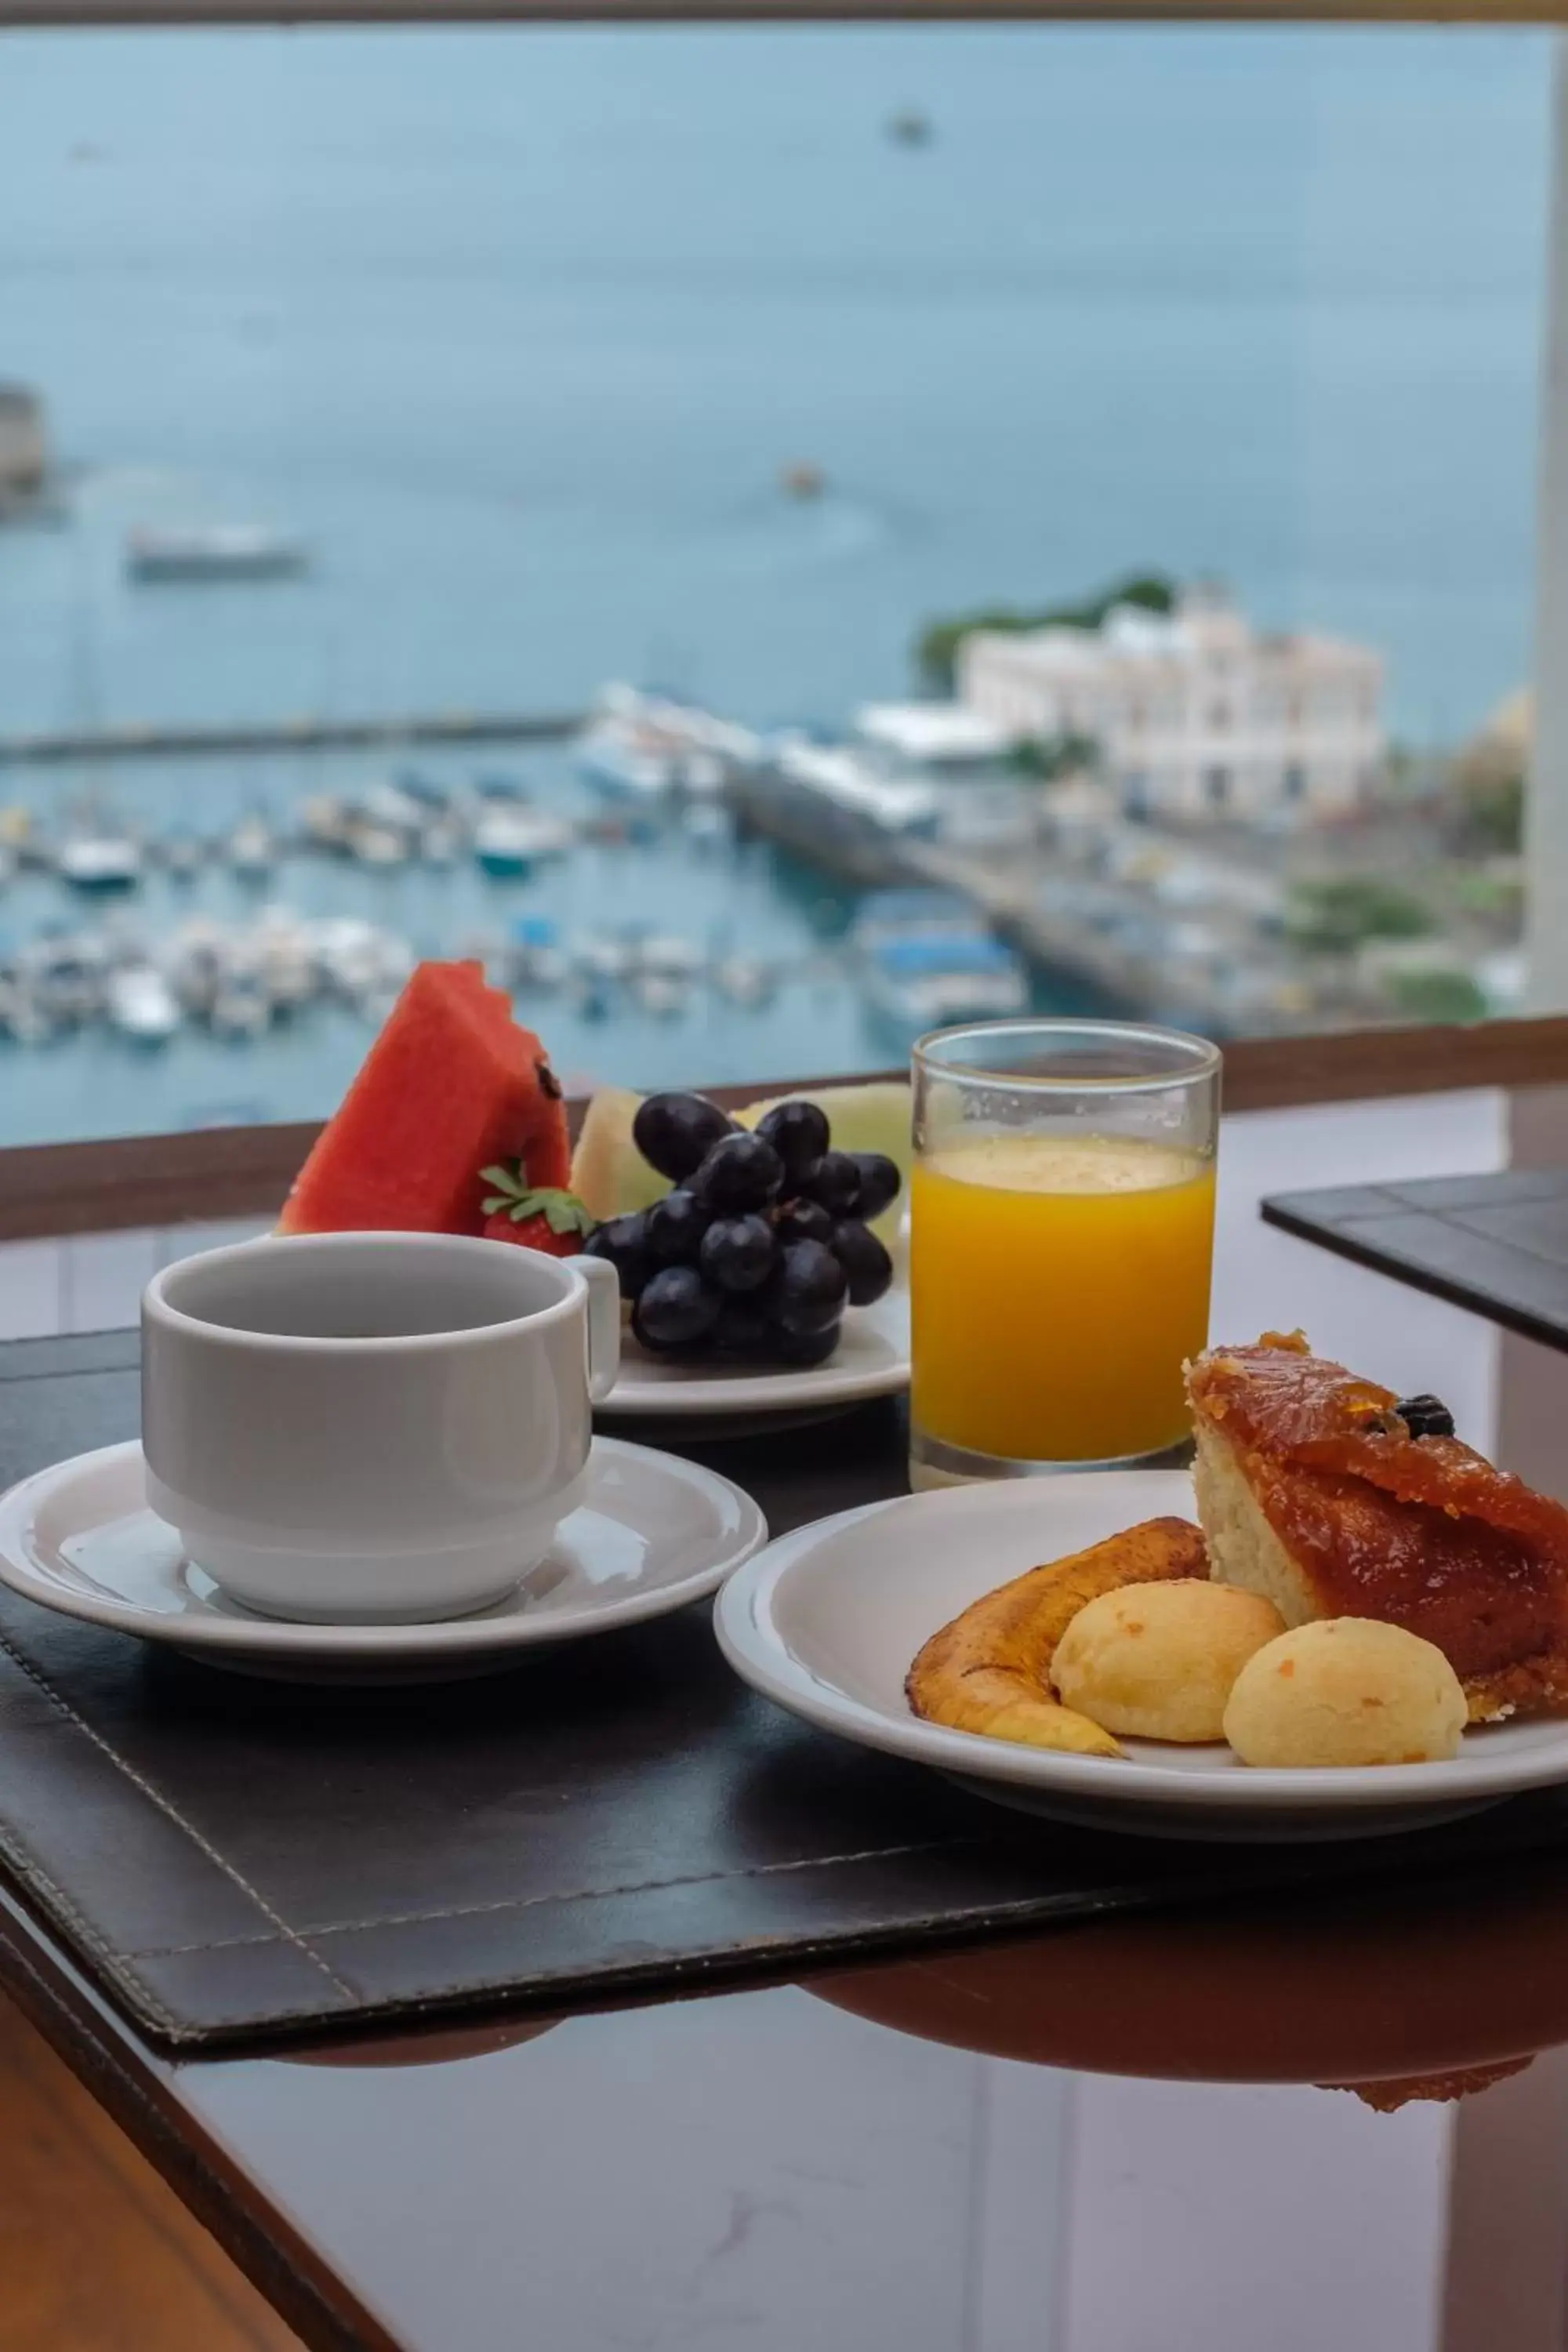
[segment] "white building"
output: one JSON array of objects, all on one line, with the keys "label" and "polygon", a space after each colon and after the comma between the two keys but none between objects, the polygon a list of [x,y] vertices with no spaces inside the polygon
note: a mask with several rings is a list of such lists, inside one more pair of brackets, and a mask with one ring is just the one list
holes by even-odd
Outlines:
[{"label": "white building", "polygon": [[978,631],[963,639],[958,660],[959,698],[970,709],[1020,740],[1092,739],[1123,809],[1130,814],[1256,818],[1282,811],[1321,816],[1355,808],[1377,787],[1385,743],[1379,712],[1384,664],[1371,648],[1319,635],[1258,633],[1221,593],[1190,591],[1169,617],[1118,606],[1097,631],[1058,626],[1020,633]]}]

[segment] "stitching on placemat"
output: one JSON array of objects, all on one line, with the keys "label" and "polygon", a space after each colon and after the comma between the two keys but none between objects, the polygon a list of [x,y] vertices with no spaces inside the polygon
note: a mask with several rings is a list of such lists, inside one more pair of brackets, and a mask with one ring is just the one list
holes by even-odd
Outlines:
[{"label": "stitching on placemat", "polygon": [[[348,2003],[357,2004],[360,1998],[285,1920],[207,1839],[184,1818],[172,1801],[126,1761],[45,1678],[1,1630],[0,1647],[58,1711],[77,1727],[147,1800],[174,1822],[229,1881],[239,1888],[282,1938],[321,1971]],[[94,1947],[103,1952],[110,1948],[93,1937]],[[272,1938],[252,1938],[240,1941],[267,1941]],[[212,1947],[194,1947],[187,1949],[216,1948]]]},{"label": "stitching on placemat", "polygon": [[0,1823],[0,1854],[23,1887],[37,1893],[46,1906],[64,1918],[82,1942],[97,1955],[113,1981],[133,1988],[136,2000],[172,2036],[184,2030],[181,2020],[169,2011],[136,1971],[127,1964],[130,1956],[120,1953],[90,1924],[72,1900]]},{"label": "stitching on placemat", "polygon": [[[421,1926],[561,1904],[592,1902],[705,1885],[726,1884],[869,1861],[898,1859],[973,1843],[969,1838],[944,1838],[757,1865],[741,1871],[700,1873],[610,1886],[504,1898],[435,1910],[390,1914],[366,1919],[341,1920],[313,1927],[310,1933],[317,1937],[360,1933],[374,1929]],[[244,1937],[173,1947],[137,1947],[137,1958],[167,1958],[264,1943],[272,1939],[259,1937]]]}]

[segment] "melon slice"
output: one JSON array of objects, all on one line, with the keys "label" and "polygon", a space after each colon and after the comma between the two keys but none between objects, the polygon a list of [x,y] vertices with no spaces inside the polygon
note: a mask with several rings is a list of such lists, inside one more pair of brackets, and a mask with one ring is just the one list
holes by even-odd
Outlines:
[{"label": "melon slice", "polygon": [[482,1169],[497,1161],[520,1160],[532,1186],[564,1189],[570,1180],[570,1150],[562,1094],[538,1036],[513,1022],[507,995],[487,984],[479,963],[424,962],[411,975],[338,1110],[319,1138],[290,1192],[278,1229],[293,1234],[353,1230],[402,1230],[479,1234],[484,1224]]},{"label": "melon slice", "polygon": [[599,1221],[649,1207],[670,1189],[669,1182],[643,1159],[632,1139],[632,1123],[644,1097],[626,1089],[605,1087],[596,1090],[590,1100],[572,1160],[570,1189]]},{"label": "melon slice", "polygon": [[912,1159],[912,1091],[907,1081],[877,1081],[818,1087],[806,1097],[781,1096],[760,1101],[735,1114],[740,1124],[752,1129],[776,1102],[802,1097],[816,1101],[829,1120],[833,1147],[843,1150],[883,1153],[897,1163],[903,1181],[900,1194],[872,1226],[888,1247],[893,1248],[907,1205]]}]

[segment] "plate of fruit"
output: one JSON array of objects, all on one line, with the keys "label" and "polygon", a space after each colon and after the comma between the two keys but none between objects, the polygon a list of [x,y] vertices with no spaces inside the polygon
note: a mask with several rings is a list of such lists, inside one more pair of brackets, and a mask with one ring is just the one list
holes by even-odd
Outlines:
[{"label": "plate of fruit", "polygon": [[[583,1245],[616,1267],[628,1319],[621,1374],[605,1410],[627,1414],[721,1413],[837,1405],[902,1389],[909,1376],[909,1303],[900,1270],[902,1171],[892,1151],[850,1147],[854,1139],[908,1114],[908,1090],[845,1088],[761,1104],[733,1116],[698,1093],[594,1098],[574,1161],[574,1196],[601,1203],[633,1199],[594,1223]],[[620,1171],[605,1192],[605,1166]]]},{"label": "plate of fruit", "polygon": [[621,1375],[603,1410],[616,1415],[706,1417],[826,1409],[903,1389],[909,1376],[909,1318],[899,1238],[910,1146],[908,1085],[842,1085],[727,1112],[703,1095],[600,1089],[591,1099],[574,1149],[563,1093],[541,1039],[514,1020],[509,1000],[474,963],[426,962],[417,967],[296,1180],[279,1221],[280,1232],[360,1230],[465,1233],[567,1257],[585,1251],[609,1260],[621,1280],[626,1322]]}]

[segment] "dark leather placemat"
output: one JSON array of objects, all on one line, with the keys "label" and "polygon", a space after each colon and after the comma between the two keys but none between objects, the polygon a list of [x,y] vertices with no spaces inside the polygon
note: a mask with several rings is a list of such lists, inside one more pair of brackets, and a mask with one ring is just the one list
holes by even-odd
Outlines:
[{"label": "dark leather placemat", "polygon": [[[1447,1831],[1350,1846],[1237,1850],[1092,1836],[994,1809],[919,1769],[816,1734],[740,1686],[721,1661],[704,1609],[534,1656],[507,1675],[443,1686],[325,1691],[243,1680],[51,1614],[0,1591],[0,1858],[84,1964],[154,2041],[188,2051],[284,2042],[437,2012],[476,2014],[511,2000],[558,2006],[615,1991],[751,1975],[1120,1907],[1404,1869],[1454,1867],[1563,1836],[1568,1805],[1531,1799]],[[0,1479],[135,1433],[135,1339],[127,1334],[0,1348]],[[756,1493],[777,1529],[900,1488],[903,1434],[892,1406],[765,1438],[696,1448]]]},{"label": "dark leather placemat", "polygon": [[1527,1169],[1490,1174],[1313,1191],[1273,1197],[1261,1203],[1264,1219],[1290,1233],[1481,1315],[1548,1346],[1568,1350],[1568,1169]]}]

